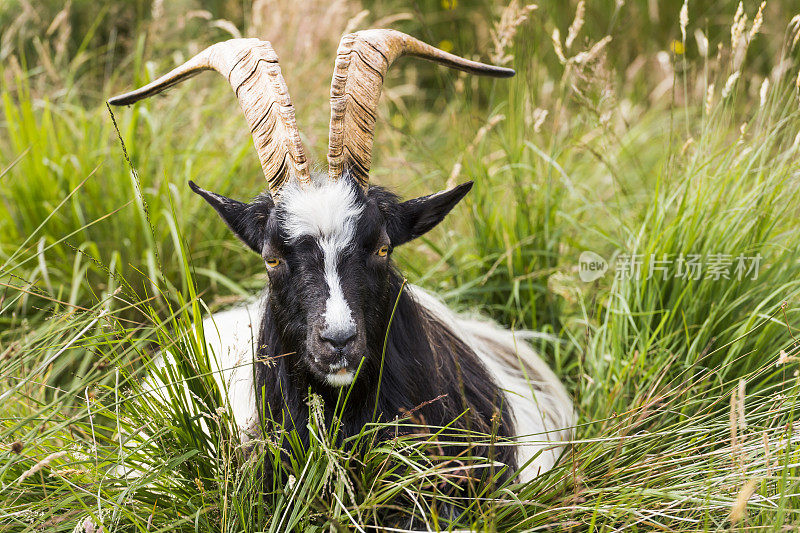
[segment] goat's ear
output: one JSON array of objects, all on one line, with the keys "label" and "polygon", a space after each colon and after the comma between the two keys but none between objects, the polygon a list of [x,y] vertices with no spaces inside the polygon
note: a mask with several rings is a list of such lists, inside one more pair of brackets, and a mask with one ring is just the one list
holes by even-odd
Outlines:
[{"label": "goat's ear", "polygon": [[470,181],[459,185],[451,189],[397,204],[387,216],[387,232],[393,246],[398,246],[424,234],[440,223],[453,208],[472,188],[473,182]]},{"label": "goat's ear", "polygon": [[189,185],[192,191],[204,198],[217,212],[234,234],[245,244],[255,252],[261,254],[265,238],[266,225],[270,212],[274,206],[272,199],[265,195],[260,197],[252,203],[243,203],[206,190],[196,185],[193,181],[189,181]]}]

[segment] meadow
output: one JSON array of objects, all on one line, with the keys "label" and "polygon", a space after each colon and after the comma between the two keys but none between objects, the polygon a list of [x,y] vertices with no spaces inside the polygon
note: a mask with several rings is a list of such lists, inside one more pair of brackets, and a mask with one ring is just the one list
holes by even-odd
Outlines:
[{"label": "meadow", "polygon": [[[642,0],[495,2],[488,0],[247,0],[94,2],[5,0],[0,12],[0,531],[368,531],[404,527],[404,505],[416,510],[431,530],[526,531],[790,531],[800,527],[800,428],[798,420],[800,258],[800,12],[793,2]],[[279,55],[307,148],[322,169],[329,123],[328,93],[336,46],[342,33],[371,27],[393,27],[458,54],[517,69],[511,80],[477,79],[419,61],[401,60],[387,75],[377,127],[371,180],[411,197],[473,179],[473,190],[440,227],[394,256],[410,282],[432,289],[459,310],[482,313],[511,328],[537,331],[535,346],[567,385],[579,415],[576,437],[558,467],[526,485],[509,482],[455,499],[466,511],[452,522],[430,505],[450,473],[428,458],[440,434],[373,442],[382,421],[366,428],[353,453],[336,445],[336,430],[312,417],[314,446],[297,451],[298,461],[282,466],[269,440],[244,453],[212,375],[215,370],[204,347],[201,319],[256,295],[267,282],[262,260],[244,249],[187,185],[188,180],[233,198],[250,199],[265,188],[248,131],[228,86],[210,73],[130,108],[108,109],[105,99],[147,82],[209,44],[232,37],[255,36],[270,40]],[[175,362],[161,370],[165,386],[148,393],[143,381],[159,348],[168,349]],[[290,482],[265,493],[256,479],[260,468],[283,470]],[[587,269],[589,259],[608,267],[603,275]]]}]

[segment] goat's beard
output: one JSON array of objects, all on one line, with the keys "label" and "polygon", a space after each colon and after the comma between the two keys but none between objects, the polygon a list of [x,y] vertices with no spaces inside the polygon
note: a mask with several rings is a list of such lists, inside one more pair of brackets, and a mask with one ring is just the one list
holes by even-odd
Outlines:
[{"label": "goat's beard", "polygon": [[359,371],[364,365],[368,359],[367,351],[364,345],[340,355],[335,355],[332,363],[322,362],[330,357],[330,353],[320,354],[307,348],[302,358],[308,372],[314,377],[316,381],[329,386],[342,387],[350,385],[359,376]]}]

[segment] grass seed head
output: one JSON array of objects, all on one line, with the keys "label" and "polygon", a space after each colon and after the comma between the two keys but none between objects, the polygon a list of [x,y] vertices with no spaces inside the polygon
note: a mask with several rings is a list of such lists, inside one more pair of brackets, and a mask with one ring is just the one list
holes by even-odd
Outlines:
[{"label": "grass seed head", "polygon": [[686,44],[685,43],[686,39],[686,30],[689,21],[688,16],[688,0],[684,0],[684,2],[681,8],[679,16],[679,20],[682,38],[682,43]]},{"label": "grass seed head", "polygon": [[85,474],[84,470],[73,468],[65,468],[63,469],[53,470],[48,477],[57,478],[61,477],[66,478],[72,477],[81,474]]},{"label": "grass seed head", "polygon": [[730,512],[730,521],[735,524],[741,521],[745,514],[748,500],[752,497],[758,484],[758,480],[752,479],[747,481],[743,487],[740,490]]},{"label": "grass seed head", "polygon": [[[775,364],[776,367],[778,367],[791,362],[800,362],[800,357],[794,356],[789,355],[785,350],[780,350],[778,359]],[[795,144],[798,144],[798,138],[800,138],[800,132],[795,139]]]},{"label": "grass seed head", "polygon": [[565,43],[566,50],[569,50],[580,31],[584,23],[585,15],[585,4],[584,0],[580,0],[577,6],[574,20],[573,21],[568,30],[568,34]]},{"label": "grass seed head", "polygon": [[559,60],[562,64],[566,63],[566,58],[564,54],[560,39],[560,32],[558,28],[555,28],[552,33],[551,38],[554,46],[554,50]]},{"label": "grass seed head", "polygon": [[578,54],[572,58],[576,64],[584,64],[589,63],[596,59],[600,53],[612,39],[612,38],[609,34],[592,46],[592,48],[584,52]]},{"label": "grass seed head", "polygon": [[760,5],[756,15],[755,15],[751,29],[748,37],[750,41],[757,35],[761,28],[763,24],[763,11],[766,5],[766,1],[763,1]]},{"label": "grass seed head", "polygon": [[51,454],[46,457],[40,461],[28,470],[23,473],[17,480],[17,483],[19,483],[31,476],[34,475],[50,465],[54,461],[68,454],[66,451],[60,451]]},{"label": "grass seed head", "polygon": [[731,28],[731,49],[732,53],[735,53],[739,45],[747,20],[747,16],[744,12],[742,1],[740,2],[736,11]]},{"label": "grass seed head", "polygon": [[154,20],[161,19],[164,15],[164,0],[153,0],[151,7],[151,15]]},{"label": "grass seed head", "polygon": [[769,86],[770,84],[768,76],[767,78],[766,76],[761,85],[759,93],[760,99],[760,106],[762,107],[765,105],[768,94]]},{"label": "grass seed head", "polygon": [[513,59],[513,55],[506,53],[512,46],[519,27],[527,20],[532,12],[539,7],[534,4],[528,4],[520,7],[518,0],[512,0],[504,9],[499,20],[490,32],[494,47],[494,51],[490,56],[493,63],[500,65],[509,64]]},{"label": "grass seed head", "polygon": [[741,74],[738,70],[729,76],[721,93],[722,99],[726,99],[731,93],[735,85]]},{"label": "grass seed head", "polygon": [[539,132],[542,126],[548,115],[548,110],[540,108],[536,108],[533,112],[532,116],[533,120],[533,126],[534,132]]},{"label": "grass seed head", "polygon": [[800,14],[793,17],[790,21],[788,28],[789,34],[792,38],[792,41],[790,49],[793,50],[797,43],[800,38]]},{"label": "grass seed head", "polygon": [[694,35],[697,44],[698,50],[699,55],[704,58],[708,56],[708,40],[703,31],[699,28],[695,30]]}]

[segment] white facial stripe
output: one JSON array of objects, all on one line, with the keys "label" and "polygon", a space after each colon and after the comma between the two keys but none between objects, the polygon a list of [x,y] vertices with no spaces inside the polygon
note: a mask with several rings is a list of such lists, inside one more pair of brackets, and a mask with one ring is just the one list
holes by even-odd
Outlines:
[{"label": "white facial stripe", "polygon": [[352,329],[355,325],[350,307],[345,300],[337,267],[339,256],[354,240],[356,222],[364,207],[356,203],[356,193],[349,181],[342,179],[333,182],[326,181],[315,186],[302,188],[294,183],[289,184],[282,193],[281,212],[281,221],[290,241],[305,236],[314,237],[322,250],[324,263],[324,273],[329,292],[324,315],[327,330],[332,333]]},{"label": "white facial stripe", "polygon": [[346,301],[342,290],[340,277],[337,268],[337,261],[340,250],[336,245],[336,241],[324,238],[319,242],[323,252],[325,278],[328,286],[329,292],[324,315],[326,327],[330,332],[336,332],[350,330],[355,326],[350,308]]}]

